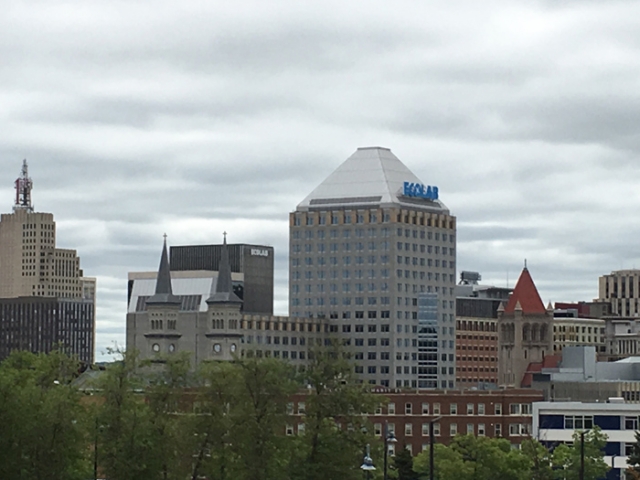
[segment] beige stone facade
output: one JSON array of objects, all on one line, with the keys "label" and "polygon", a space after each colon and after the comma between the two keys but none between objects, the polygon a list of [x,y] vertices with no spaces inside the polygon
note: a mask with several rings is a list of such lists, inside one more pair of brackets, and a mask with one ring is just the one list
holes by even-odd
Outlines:
[{"label": "beige stone facade", "polygon": [[80,279],[82,275],[79,258],[75,250],[56,248],[56,226],[52,214],[48,213],[32,212],[26,209],[16,209],[12,214],[2,214],[0,221],[0,298],[13,298],[27,296],[42,296],[75,299],[83,298],[83,287]]},{"label": "beige stone facade", "polygon": [[630,269],[624,270],[614,271],[610,274],[599,277],[599,298],[596,302],[605,302],[611,305],[611,314],[624,317],[638,317],[640,313],[640,269]]},{"label": "beige stone facade", "polygon": [[571,346],[594,346],[599,354],[604,354],[606,350],[605,327],[605,321],[601,319],[597,319],[573,317],[563,317],[559,318],[554,318],[553,327],[554,353],[560,353],[564,347]]}]

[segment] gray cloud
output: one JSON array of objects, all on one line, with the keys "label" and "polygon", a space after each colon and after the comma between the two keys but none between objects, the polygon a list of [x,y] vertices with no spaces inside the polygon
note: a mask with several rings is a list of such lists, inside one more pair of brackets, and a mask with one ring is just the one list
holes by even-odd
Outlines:
[{"label": "gray cloud", "polygon": [[640,34],[636,31],[640,5],[630,0],[604,2],[444,1],[294,2],[151,2],[142,0],[81,2],[31,1],[7,4],[0,19],[0,160],[0,198],[9,212],[22,157],[31,162],[36,208],[56,214],[59,245],[78,248],[85,274],[98,276],[98,351],[104,351],[114,340],[123,343],[127,271],[156,269],[163,232],[173,244],[217,242],[225,229],[231,241],[273,244],[276,249],[276,311],[287,313],[288,213],[359,145],[388,145],[424,182],[440,185],[442,199],[459,219],[458,268],[481,271],[487,283],[514,282],[526,257],[544,300],[588,300],[597,296],[597,276],[615,269],[640,265],[637,180],[639,176]]}]

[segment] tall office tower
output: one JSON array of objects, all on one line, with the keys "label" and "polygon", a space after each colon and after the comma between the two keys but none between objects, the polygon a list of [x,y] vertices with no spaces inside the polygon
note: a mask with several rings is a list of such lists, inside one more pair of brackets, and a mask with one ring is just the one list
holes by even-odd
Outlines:
[{"label": "tall office tower", "polygon": [[[355,353],[356,372],[365,382],[390,387],[428,388],[436,382],[438,387],[455,388],[455,301],[456,219],[439,199],[437,187],[425,186],[387,147],[360,148],[300,203],[290,217],[290,317],[326,318],[331,332],[342,338]],[[437,358],[436,376],[433,376],[433,355]]]},{"label": "tall office tower", "polygon": [[[23,163],[21,174],[15,183],[16,195],[13,213],[0,215],[0,299],[20,299],[15,301],[5,302],[0,319],[0,352],[8,352],[14,349],[26,349],[40,352],[49,350],[58,343],[64,343],[70,352],[79,354],[84,361],[93,361],[95,314],[95,279],[83,277],[79,259],[75,250],[56,248],[56,227],[52,213],[35,212],[31,200],[32,181],[28,174],[28,167],[26,159]],[[32,301],[28,297],[46,297],[48,302]],[[50,309],[50,315],[45,313],[45,309]]]}]

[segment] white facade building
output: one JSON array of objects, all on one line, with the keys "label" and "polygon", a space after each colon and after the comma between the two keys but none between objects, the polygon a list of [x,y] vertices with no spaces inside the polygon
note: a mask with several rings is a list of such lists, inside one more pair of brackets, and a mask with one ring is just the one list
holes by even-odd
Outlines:
[{"label": "white facade building", "polygon": [[613,467],[607,474],[607,480],[619,479],[624,478],[623,470],[627,468],[627,459],[631,449],[635,442],[635,433],[639,429],[640,405],[621,403],[622,399],[611,399],[611,403],[553,402],[537,402],[533,404],[532,435],[549,448],[565,442],[573,442],[573,432],[587,430],[597,425],[608,438],[606,446],[604,459],[607,464]]}]

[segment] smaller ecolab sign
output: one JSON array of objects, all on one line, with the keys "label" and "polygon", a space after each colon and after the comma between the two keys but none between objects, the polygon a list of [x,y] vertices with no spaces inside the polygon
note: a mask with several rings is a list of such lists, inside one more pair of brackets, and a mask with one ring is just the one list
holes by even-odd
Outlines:
[{"label": "smaller ecolab sign", "polygon": [[404,182],[403,187],[403,192],[404,196],[421,198],[429,200],[437,200],[439,196],[438,186],[427,186],[418,183]]},{"label": "smaller ecolab sign", "polygon": [[269,251],[266,249],[262,249],[252,248],[251,251],[251,255],[254,256],[259,256],[268,257],[269,255]]}]

